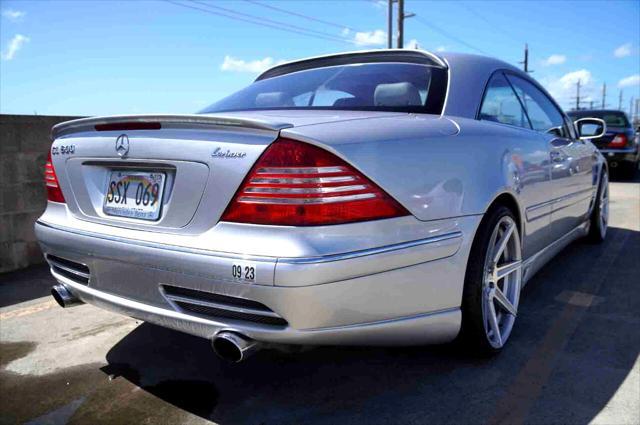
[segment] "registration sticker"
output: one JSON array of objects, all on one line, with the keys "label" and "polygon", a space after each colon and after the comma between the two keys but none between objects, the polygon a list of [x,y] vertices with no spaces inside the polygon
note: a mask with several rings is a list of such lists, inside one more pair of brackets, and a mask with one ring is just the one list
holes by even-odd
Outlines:
[{"label": "registration sticker", "polygon": [[233,262],[231,269],[231,275],[234,280],[246,283],[255,283],[256,279],[257,268],[255,263],[245,262]]}]

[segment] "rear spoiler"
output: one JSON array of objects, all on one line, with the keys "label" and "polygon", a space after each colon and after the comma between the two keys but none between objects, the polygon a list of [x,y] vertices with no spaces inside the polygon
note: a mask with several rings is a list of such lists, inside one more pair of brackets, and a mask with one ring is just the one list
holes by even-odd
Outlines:
[{"label": "rear spoiler", "polygon": [[285,128],[293,127],[293,124],[279,121],[269,121],[257,119],[222,115],[194,115],[185,114],[183,115],[128,115],[84,118],[65,122],[55,125],[51,131],[51,139],[54,140],[60,136],[76,132],[90,130],[102,131],[115,130],[158,129],[164,124],[192,124],[200,126],[221,127],[237,127],[264,130],[278,131]]}]

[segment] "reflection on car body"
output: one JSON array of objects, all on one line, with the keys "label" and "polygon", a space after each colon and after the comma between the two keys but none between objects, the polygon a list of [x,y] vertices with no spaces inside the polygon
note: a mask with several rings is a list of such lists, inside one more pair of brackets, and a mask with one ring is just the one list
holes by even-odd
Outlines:
[{"label": "reflection on car body", "polygon": [[[521,288],[542,265],[569,243],[582,235],[599,242],[606,236],[608,212],[607,164],[586,135],[581,135],[551,97],[530,76],[501,61],[480,56],[412,50],[381,50],[332,55],[281,64],[261,74],[253,84],[193,115],[152,115],[91,118],[62,123],[54,128],[52,153],[62,145],[75,145],[75,153],[51,156],[47,165],[48,208],[36,224],[36,232],[58,284],[53,294],[63,306],[82,301],[211,340],[218,354],[237,362],[264,344],[406,345],[448,342],[460,336],[482,351],[498,352],[508,340],[516,318]],[[114,175],[156,181],[159,206],[142,217],[127,209],[103,209]],[[127,156],[118,155],[116,141],[124,135],[129,142]]]}]

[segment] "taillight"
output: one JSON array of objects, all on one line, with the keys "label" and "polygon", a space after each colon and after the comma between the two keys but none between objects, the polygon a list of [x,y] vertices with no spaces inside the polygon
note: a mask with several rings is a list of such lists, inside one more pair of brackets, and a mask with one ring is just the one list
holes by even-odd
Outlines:
[{"label": "taillight", "polygon": [[614,138],[608,145],[610,147],[622,147],[626,146],[627,142],[627,136],[624,134],[617,134]]},{"label": "taillight", "polygon": [[265,151],[251,170],[222,217],[223,221],[260,224],[303,226],[336,224],[379,219],[408,215],[408,211],[375,184],[347,163],[331,153],[310,144],[288,139],[278,139]]},{"label": "taillight", "polygon": [[52,163],[51,152],[49,152],[45,166],[45,181],[47,192],[47,196],[49,201],[64,203],[65,201],[64,197],[60,188],[53,164]]}]

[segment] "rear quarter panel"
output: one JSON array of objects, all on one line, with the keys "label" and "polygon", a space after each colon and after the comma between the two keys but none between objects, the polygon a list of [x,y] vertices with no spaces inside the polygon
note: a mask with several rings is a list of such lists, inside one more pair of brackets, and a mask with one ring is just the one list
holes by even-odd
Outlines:
[{"label": "rear quarter panel", "polygon": [[[524,218],[526,207],[545,202],[550,198],[548,151],[544,140],[535,132],[505,125],[478,121],[472,119],[439,117],[408,114],[404,116],[302,127],[283,130],[283,135],[323,146],[350,162],[395,198],[417,218],[424,221],[483,214],[494,199],[503,193],[510,193],[520,205],[520,216]],[[545,243],[545,220],[526,228],[525,251],[534,252]]]}]

